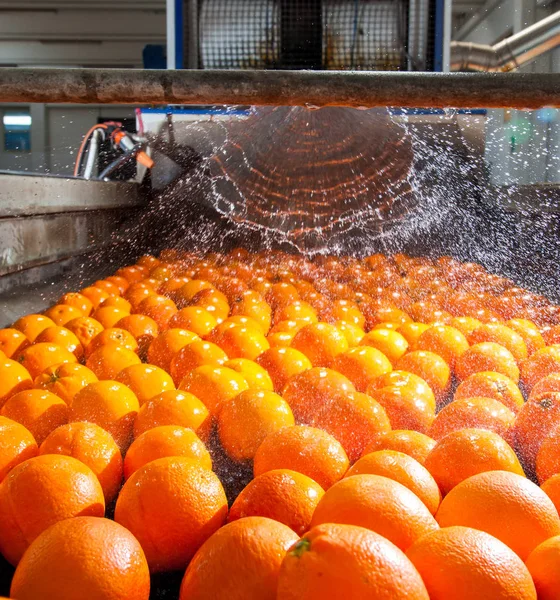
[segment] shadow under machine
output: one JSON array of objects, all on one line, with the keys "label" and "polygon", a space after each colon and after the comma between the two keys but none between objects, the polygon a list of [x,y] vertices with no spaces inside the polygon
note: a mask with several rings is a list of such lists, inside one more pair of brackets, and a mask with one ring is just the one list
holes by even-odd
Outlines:
[{"label": "shadow under machine", "polygon": [[[450,7],[441,0],[330,0],[299,2],[288,0],[206,0],[169,3],[168,66],[175,70],[1,69],[0,102],[22,102],[138,105],[135,128],[116,122],[95,123],[82,141],[76,140],[76,164],[73,177],[0,173],[0,305],[5,306],[0,325],[10,322],[30,286],[41,291],[28,311],[39,310],[69,284],[69,278],[91,280],[144,253],[175,246],[204,250],[242,244],[253,249],[279,247],[292,251],[362,254],[378,251],[453,255],[466,260],[471,258],[531,285],[557,266],[558,154],[553,142],[560,139],[558,104],[559,74],[442,73],[450,68],[494,71],[515,68],[559,44],[560,17],[551,18],[493,47],[452,44],[447,39]],[[528,131],[523,140],[518,132],[521,122]],[[537,149],[543,149],[540,161],[533,160]]]}]

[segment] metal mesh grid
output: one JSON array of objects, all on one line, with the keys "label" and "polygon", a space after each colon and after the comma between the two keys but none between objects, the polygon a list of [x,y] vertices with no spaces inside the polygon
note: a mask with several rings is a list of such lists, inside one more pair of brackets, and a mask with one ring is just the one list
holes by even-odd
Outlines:
[{"label": "metal mesh grid", "polygon": [[[429,0],[202,0],[200,15],[201,65],[205,69],[282,68],[381,70],[420,70],[426,68],[426,23]],[[408,32],[409,12],[415,19],[415,31]]]}]

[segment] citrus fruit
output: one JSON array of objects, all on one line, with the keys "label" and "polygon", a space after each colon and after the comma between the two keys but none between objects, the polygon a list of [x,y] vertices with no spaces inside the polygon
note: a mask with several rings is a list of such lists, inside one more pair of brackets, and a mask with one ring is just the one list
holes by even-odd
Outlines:
[{"label": "citrus fruit", "polygon": [[38,449],[37,444],[31,433],[22,425],[6,417],[0,416],[0,483],[14,467],[30,458],[32,458],[38,454]]},{"label": "citrus fruit", "polygon": [[366,455],[379,450],[394,450],[409,455],[421,464],[425,464],[425,460],[437,442],[425,434],[414,431],[406,430],[393,430],[375,437],[365,449],[362,455]]},{"label": "citrus fruit", "polygon": [[166,391],[174,390],[175,386],[170,375],[160,368],[154,365],[146,364],[133,364],[125,368],[116,375],[114,379],[119,382],[127,386],[136,396],[141,407],[147,401],[156,396]]}]

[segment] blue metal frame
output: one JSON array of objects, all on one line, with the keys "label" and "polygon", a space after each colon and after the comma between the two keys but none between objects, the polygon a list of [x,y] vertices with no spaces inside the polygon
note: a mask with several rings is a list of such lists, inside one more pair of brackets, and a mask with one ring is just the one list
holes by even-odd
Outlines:
[{"label": "blue metal frame", "polygon": [[184,68],[184,46],[183,48],[184,33],[183,29],[184,23],[184,5],[183,0],[175,0],[175,68],[180,69]]},{"label": "blue metal frame", "polygon": [[434,30],[434,71],[439,72],[443,71],[443,55],[444,33],[444,28],[445,18],[444,14],[445,8],[445,0],[435,0],[435,13],[434,17],[435,21]]}]

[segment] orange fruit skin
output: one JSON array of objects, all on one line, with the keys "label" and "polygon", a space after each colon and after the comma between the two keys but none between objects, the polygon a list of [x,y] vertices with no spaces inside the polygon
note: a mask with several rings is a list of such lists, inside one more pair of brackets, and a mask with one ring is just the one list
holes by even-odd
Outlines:
[{"label": "orange fruit skin", "polygon": [[308,529],[316,506],[324,494],[324,490],[312,479],[300,473],[286,469],[279,469],[266,472],[252,480],[239,494],[231,507],[228,518],[229,522],[252,516],[266,517],[282,523],[299,535],[303,535]]},{"label": "orange fruit skin", "polygon": [[560,392],[560,372],[556,373],[556,372],[549,375],[539,380],[533,387],[528,397],[529,401],[534,399],[543,394],[549,392]]},{"label": "orange fruit skin", "polygon": [[168,324],[168,328],[177,328],[189,330],[202,337],[207,336],[214,328],[218,324],[216,319],[211,313],[204,309],[197,306],[189,306],[178,311],[170,320]]},{"label": "orange fruit skin", "polygon": [[321,322],[307,325],[297,332],[292,341],[291,347],[295,348],[307,356],[314,367],[331,367],[336,356],[348,350],[348,343],[344,335],[333,325]]},{"label": "orange fruit skin", "polygon": [[420,350],[430,351],[442,357],[452,370],[454,368],[457,360],[469,347],[469,343],[461,331],[453,327],[446,325],[435,325],[423,332],[418,339],[416,343],[415,349]]},{"label": "orange fruit skin", "polygon": [[157,366],[169,372],[171,361],[179,350],[190,343],[195,340],[200,339],[198,335],[190,331],[176,328],[171,328],[163,332],[150,343],[147,354],[148,362]]},{"label": "orange fruit skin", "polygon": [[334,370],[326,368],[314,367],[291,377],[286,384],[282,392],[282,396],[290,406],[297,422],[308,424],[319,410],[323,409],[339,396],[348,394],[356,391],[354,386],[348,378]]},{"label": "orange fruit skin", "polygon": [[31,377],[26,368],[16,361],[11,359],[2,357],[0,360],[0,410],[8,399],[19,392],[33,387],[33,382]]},{"label": "orange fruit skin", "polygon": [[440,529],[425,536],[408,549],[406,554],[421,575],[429,594],[430,600],[446,600],[452,598],[456,600],[498,600],[503,599],[536,600],[537,596],[531,575],[519,557],[503,543],[487,533],[466,527],[454,526]]},{"label": "orange fruit skin", "polygon": [[92,317],[100,323],[101,323],[104,328],[110,328],[115,327],[117,322],[130,315],[130,310],[126,310],[115,306],[105,304],[112,299],[108,298],[102,305],[93,312]]},{"label": "orange fruit skin", "polygon": [[392,371],[392,365],[390,360],[378,349],[362,342],[362,346],[349,349],[336,357],[332,365],[333,370],[337,371],[346,377],[351,381],[358,391],[365,392],[370,384],[377,378]]},{"label": "orange fruit skin", "polygon": [[455,371],[457,378],[461,381],[465,380],[474,373],[485,371],[492,371],[500,373],[507,376],[516,383],[519,381],[519,369],[514,357],[508,349],[494,342],[481,342],[472,346],[460,356],[457,362]]},{"label": "orange fruit skin", "polygon": [[212,470],[212,460],[204,444],[191,429],[171,425],[152,428],[137,437],[127,451],[124,462],[124,475],[127,480],[133,473],[146,464],[160,458],[180,456],[197,461],[206,469]]},{"label": "orange fruit skin", "polygon": [[97,477],[102,488],[106,504],[110,503],[115,499],[122,484],[123,474],[123,463],[120,451],[112,437],[109,433],[93,423],[75,422],[58,427],[42,443],[40,449],[40,455],[53,454],[70,456],[78,460],[90,468]]},{"label": "orange fruit skin", "polygon": [[326,523],[340,523],[364,527],[382,535],[404,551],[420,537],[439,528],[438,524],[428,509],[420,499],[404,485],[382,476],[366,474],[349,476],[336,483],[328,490],[320,501],[312,518],[311,527]]},{"label": "orange fruit skin", "polygon": [[19,423],[28,429],[36,440],[37,444],[41,444],[50,433],[59,426],[68,423],[69,409],[63,400],[50,392],[36,389],[31,389],[20,392],[9,399],[2,409],[1,415]]},{"label": "orange fruit skin", "polygon": [[43,343],[43,342],[55,344],[65,349],[74,354],[77,360],[81,360],[84,354],[84,350],[82,345],[76,335],[67,328],[60,326],[50,327],[42,331],[36,339],[36,343]]},{"label": "orange fruit skin", "polygon": [[555,536],[543,542],[533,550],[526,561],[526,565],[532,577],[539,600],[554,600],[560,597],[560,536]]},{"label": "orange fruit skin", "polygon": [[365,474],[379,475],[397,481],[409,489],[419,497],[431,513],[435,514],[441,501],[441,494],[436,482],[428,470],[416,460],[404,453],[392,450],[381,450],[362,456],[348,471],[344,477]]},{"label": "orange fruit skin", "polygon": [[151,342],[159,335],[159,328],[156,322],[148,316],[144,315],[135,314],[126,316],[115,323],[115,328],[123,329],[129,332],[135,339],[138,344],[138,351],[141,356],[145,355]]},{"label": "orange fruit skin", "polygon": [[530,473],[534,473],[536,466],[536,460],[543,441],[560,426],[560,392],[548,392],[525,403],[518,413],[514,426],[511,430],[511,437],[515,449],[525,469]]},{"label": "orange fruit skin", "polygon": [[406,354],[396,363],[396,369],[400,371],[405,371],[413,374],[421,378],[428,384],[438,401],[441,402],[446,396],[449,390],[451,375],[449,367],[442,357],[432,352],[418,350]]},{"label": "orange fruit skin", "polygon": [[405,554],[387,539],[370,530],[353,525],[328,523],[316,526],[289,549],[284,558],[280,571],[277,600],[312,600],[319,598],[366,600],[374,598],[378,600],[428,600],[428,594],[420,576]]},{"label": "orange fruit skin", "polygon": [[130,303],[125,299],[119,295],[113,295],[103,301],[97,311],[103,308],[108,307],[114,307],[123,311],[126,315],[130,315],[131,310],[132,308]]},{"label": "orange fruit skin", "polygon": [[318,483],[325,490],[343,477],[349,466],[348,458],[341,444],[332,436],[320,429],[304,426],[292,426],[283,428],[268,435],[259,447],[254,457],[253,469],[255,478],[268,471],[279,469],[289,469],[306,475]]},{"label": "orange fruit skin", "polygon": [[556,474],[558,475],[554,475],[541,484],[541,488],[547,495],[551,499],[560,515],[560,474]]},{"label": "orange fruit skin", "polygon": [[482,325],[471,333],[468,338],[470,344],[476,344],[484,342],[494,342],[499,344],[508,349],[514,357],[514,359],[518,362],[524,359],[528,356],[527,348],[522,336],[513,329],[504,325],[497,323],[487,323]]},{"label": "orange fruit skin", "polygon": [[362,455],[363,456],[379,450],[392,450],[404,453],[418,461],[423,466],[427,457],[437,442],[425,434],[408,430],[392,430],[373,439],[371,443],[366,447]]},{"label": "orange fruit skin", "polygon": [[274,385],[266,369],[265,369],[256,362],[245,358],[227,360],[224,364],[225,367],[232,369],[244,377],[247,382],[250,389],[256,389],[274,392]]},{"label": "orange fruit skin", "polygon": [[13,328],[23,333],[27,338],[30,343],[34,342],[36,338],[42,331],[48,327],[56,326],[56,323],[51,319],[44,315],[32,314],[19,318],[12,326]]},{"label": "orange fruit skin", "polygon": [[545,347],[536,351],[521,363],[521,379],[528,392],[531,392],[533,387],[543,378],[553,373],[560,372],[560,345],[554,345]]},{"label": "orange fruit skin", "polygon": [[70,421],[82,421],[95,423],[110,433],[122,452],[126,450],[132,441],[133,425],[139,409],[139,403],[134,393],[123,384],[115,381],[100,381],[88,385],[78,392],[74,398],[70,411]]},{"label": "orange fruit skin", "polygon": [[62,363],[76,363],[77,359],[73,353],[60,346],[50,343],[35,343],[27,348],[18,356],[18,360],[27,370],[33,379],[35,378],[48,368],[54,365],[58,365]]},{"label": "orange fruit skin", "polygon": [[351,392],[347,395],[336,397],[326,406],[314,415],[309,424],[313,426],[324,430],[332,435],[343,447],[351,463],[356,461],[361,455],[365,447],[376,437],[390,431],[391,427],[390,419],[382,405],[368,395],[357,392]]},{"label": "orange fruit skin", "polygon": [[341,332],[346,338],[350,348],[358,346],[365,335],[365,331],[355,324],[344,321],[336,321],[334,324]]},{"label": "orange fruit skin", "polygon": [[[285,525],[267,518],[255,516],[238,520],[223,527],[204,543],[188,566],[181,585],[179,600],[245,600],[252,598],[263,600],[276,600],[276,593],[280,568],[285,551],[297,540],[297,535]],[[224,572],[229,575],[224,578]]]},{"label": "orange fruit skin", "polygon": [[93,305],[91,301],[85,296],[79,293],[75,292],[71,292],[63,295],[59,300],[57,304],[67,305],[72,306],[79,309],[84,317],[89,317],[93,309]]},{"label": "orange fruit skin", "polygon": [[49,598],[60,600],[71,600],[81,591],[87,590],[87,600],[148,600],[150,591],[150,578],[145,556],[138,542],[131,533],[113,521],[94,517],[82,516],[57,523],[39,536],[19,564],[12,581],[11,596],[26,600],[45,600]]},{"label": "orange fruit skin", "polygon": [[141,361],[137,354],[133,350],[120,346],[108,345],[104,345],[92,353],[86,361],[86,366],[101,380],[106,380],[115,379],[120,372],[127,367],[134,365],[140,365]]},{"label": "orange fruit skin", "polygon": [[200,366],[207,365],[223,365],[228,359],[228,355],[217,345],[211,342],[200,340],[195,340],[181,349],[173,358],[170,365],[170,373],[174,382],[178,385],[189,372]]},{"label": "orange fruit skin", "polygon": [[454,400],[476,397],[481,397],[492,398],[503,403],[508,408],[516,414],[525,402],[518,386],[508,377],[499,373],[488,371],[475,373],[463,381],[457,388],[454,395]]},{"label": "orange fruit skin", "polygon": [[360,342],[360,346],[366,346],[375,348],[381,352],[390,362],[394,366],[405,353],[408,349],[408,343],[405,337],[396,331],[389,329],[377,328],[364,335]]},{"label": "orange fruit skin", "polygon": [[482,325],[482,322],[477,319],[470,317],[455,317],[450,321],[449,325],[459,330],[468,340],[468,336],[476,329]]},{"label": "orange fruit skin", "polygon": [[56,522],[76,516],[104,516],[105,506],[102,488],[94,473],[88,467],[72,457],[55,455],[45,455],[32,458],[12,469],[0,485],[0,521],[2,525],[0,532],[0,553],[13,565],[17,565],[25,551],[38,535]]},{"label": "orange fruit skin", "polygon": [[154,365],[144,364],[133,364],[125,368],[116,375],[115,380],[125,385],[134,392],[141,406],[150,399],[166,391],[175,390],[175,386],[170,375],[160,368]]},{"label": "orange fruit skin", "polygon": [[127,528],[139,541],[144,551],[151,572],[173,571],[185,568],[198,549],[226,521],[228,509],[225,493],[219,480],[213,472],[201,466],[198,461],[182,457],[166,457],[149,462],[132,474],[123,487],[117,501],[114,520]]},{"label": "orange fruit skin", "polygon": [[455,400],[441,409],[432,424],[428,432],[429,436],[437,440],[454,431],[467,428],[488,429],[507,439],[508,432],[515,422],[515,414],[502,403],[491,398],[472,397],[464,399]]},{"label": "orange fruit skin", "polygon": [[194,395],[202,401],[213,416],[217,416],[223,404],[230,400],[249,387],[245,379],[238,373],[232,369],[225,367],[209,365],[203,365],[190,372],[180,383],[179,389],[186,391]]},{"label": "orange fruit skin", "polygon": [[68,322],[76,318],[84,316],[82,310],[73,306],[65,305],[56,305],[45,311],[45,316],[51,319],[57,326],[64,326]]},{"label": "orange fruit skin", "polygon": [[292,348],[275,347],[265,351],[255,361],[267,371],[273,383],[273,391],[280,394],[290,378],[312,368],[312,364],[304,354]]},{"label": "orange fruit skin", "polygon": [[262,353],[270,348],[270,345],[262,332],[250,327],[233,326],[224,330],[214,341],[227,355],[230,359],[239,358],[244,358],[254,360]]},{"label": "orange fruit skin", "polygon": [[31,433],[22,425],[6,417],[0,416],[0,483],[4,479],[11,470],[19,464],[31,458],[35,457],[38,453],[38,447],[36,442]]},{"label": "orange fruit skin", "polygon": [[18,354],[29,345],[29,341],[25,335],[19,330],[12,328],[0,329],[0,351],[8,358],[12,358],[14,354]]},{"label": "orange fruit skin", "polygon": [[523,470],[512,448],[497,434],[491,431],[480,429],[459,429],[448,434],[440,439],[425,461],[425,466],[435,479],[443,495],[447,493],[462,481],[476,474],[489,471],[507,471],[524,476]]},{"label": "orange fruit skin", "polygon": [[397,328],[397,330],[407,341],[409,345],[409,350],[415,350],[417,342],[419,338],[423,332],[430,328],[430,325],[418,322],[407,322]]},{"label": "orange fruit skin", "polygon": [[65,327],[74,333],[82,345],[82,346],[86,352],[91,342],[97,335],[103,331],[103,326],[98,322],[90,317],[80,317],[66,323]]},{"label": "orange fruit skin", "polygon": [[220,442],[226,453],[234,462],[241,462],[252,460],[258,448],[267,435],[282,428],[295,425],[293,414],[287,402],[274,392],[248,389],[223,404],[218,416],[218,431]]},{"label": "orange fruit skin", "polygon": [[153,295],[145,298],[139,303],[134,312],[145,315],[153,319],[161,330],[167,329],[169,320],[178,312],[177,307],[173,301],[165,296]]},{"label": "orange fruit skin", "polygon": [[542,484],[554,475],[560,473],[560,439],[558,433],[558,428],[551,435],[544,439],[539,449],[536,459],[536,472],[538,481]]},{"label": "orange fruit skin", "polygon": [[75,363],[64,363],[49,367],[40,375],[34,380],[34,387],[40,389],[48,391],[58,396],[69,406],[77,392],[90,383],[96,382],[98,379],[92,371],[83,365]]},{"label": "orange fruit skin", "polygon": [[529,357],[538,350],[545,347],[545,342],[539,330],[535,324],[528,320],[519,318],[507,321],[506,325],[518,333],[523,339],[526,345],[527,350]]},{"label": "orange fruit skin", "polygon": [[174,425],[192,429],[204,442],[209,438],[212,421],[211,415],[205,405],[192,394],[178,390],[164,392],[154,397],[141,406],[134,423],[134,434],[135,438],[152,428],[167,425]]},{"label": "orange fruit skin", "polygon": [[499,539],[519,555],[522,560],[526,560],[535,547],[547,539],[560,534],[560,519],[554,505],[548,496],[540,488],[524,477],[513,473],[502,471],[489,471],[472,476],[460,483],[444,498],[436,515],[437,520],[441,527],[460,525],[485,531]]}]

